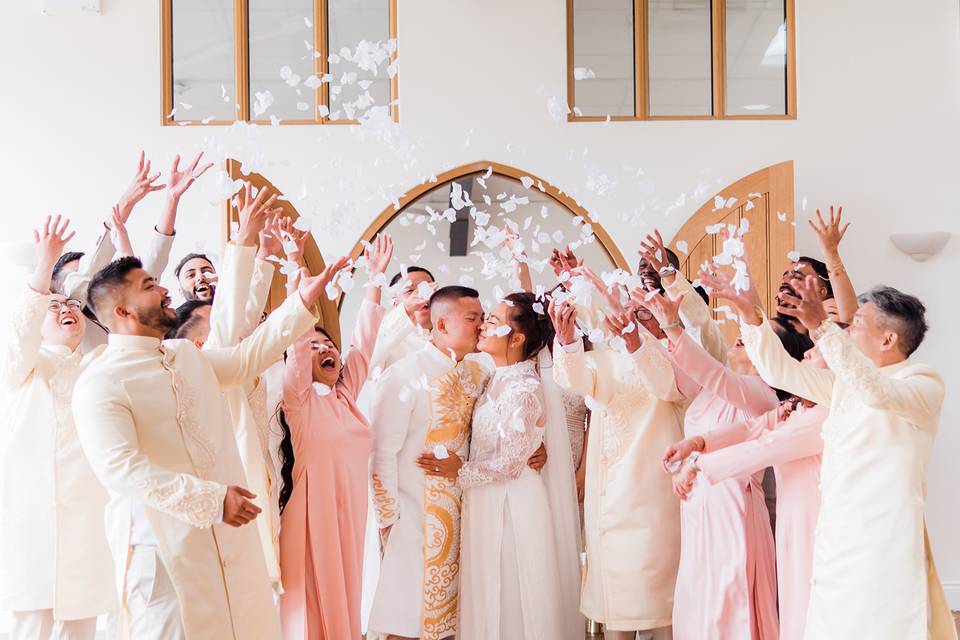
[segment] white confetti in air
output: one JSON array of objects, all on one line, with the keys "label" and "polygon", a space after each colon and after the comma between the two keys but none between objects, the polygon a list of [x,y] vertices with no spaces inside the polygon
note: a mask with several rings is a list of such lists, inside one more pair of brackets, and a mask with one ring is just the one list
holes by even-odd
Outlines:
[{"label": "white confetti in air", "polygon": [[648,302],[653,299],[657,296],[659,292],[656,290],[650,290],[644,297],[644,302]]},{"label": "white confetti in air", "polygon": [[331,394],[331,388],[325,384],[317,382],[313,382],[313,387],[316,392],[319,396],[325,396]]},{"label": "white confetti in air", "polygon": [[787,220],[787,214],[784,212],[777,212],[777,217],[779,221],[784,222]]},{"label": "white confetti in air", "polygon": [[428,300],[432,295],[434,291],[430,283],[424,281],[420,283],[417,288],[417,297],[422,300]]},{"label": "white confetti in air", "polygon": [[326,297],[330,300],[335,300],[338,295],[338,290],[336,286],[333,282],[328,282],[325,288]]},{"label": "white confetti in air", "polygon": [[721,196],[715,196],[714,201],[714,209],[719,209],[723,208],[725,203],[725,199]]},{"label": "white confetti in air", "polygon": [[787,256],[790,261],[795,263],[795,262],[799,261],[800,257],[800,252],[795,250],[788,253]]},{"label": "white confetti in air", "polygon": [[724,207],[727,208],[731,208],[738,200],[734,197],[730,197],[725,203]]},{"label": "white confetti in air", "polygon": [[688,242],[681,240],[676,243],[677,250],[685,254],[689,253],[688,252]]},{"label": "white confetti in air", "polygon": [[272,114],[271,113],[270,118],[271,126],[279,126],[280,122],[280,120],[276,115]]},{"label": "white confetti in air", "polygon": [[801,205],[802,211],[806,211],[808,203],[808,199],[807,197],[803,197],[801,203]]},{"label": "white confetti in air", "polygon": [[299,248],[296,242],[292,240],[287,240],[282,243],[283,249],[285,253],[290,254],[297,252]]},{"label": "white confetti in air", "polygon": [[543,305],[539,302],[536,302],[531,305],[535,313],[542,315],[546,314],[545,313]]},{"label": "white confetti in air", "polygon": [[305,16],[303,19],[304,23],[307,28],[312,28],[313,24],[310,18]]},{"label": "white confetti in air", "polygon": [[507,325],[499,325],[494,332],[494,335],[498,337],[503,337],[507,335],[511,332],[511,327]]},{"label": "white confetti in air", "polygon": [[188,110],[192,109],[192,105],[187,103],[181,102],[180,101],[180,105],[184,110]]},{"label": "white confetti in air", "polygon": [[528,176],[525,176],[521,177],[521,182],[524,187],[525,188],[529,189],[533,184],[534,183],[533,179]]},{"label": "white confetti in air", "polygon": [[716,223],[718,224],[709,225],[705,227],[707,234],[713,235],[718,233],[726,226],[722,223]]},{"label": "white confetti in air", "polygon": [[575,67],[574,72],[574,76],[575,80],[581,80],[592,79],[596,77],[595,72],[590,69],[582,67]]},{"label": "white confetti in air", "polygon": [[438,445],[434,445],[433,450],[434,457],[439,460],[441,460],[449,458],[449,452],[445,446],[441,444],[436,444]]}]

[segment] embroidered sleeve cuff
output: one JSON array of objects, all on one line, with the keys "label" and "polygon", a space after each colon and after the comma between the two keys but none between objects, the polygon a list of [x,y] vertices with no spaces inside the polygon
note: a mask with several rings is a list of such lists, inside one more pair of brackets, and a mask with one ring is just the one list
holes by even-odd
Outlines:
[{"label": "embroidered sleeve cuff", "polygon": [[811,339],[815,342],[819,342],[822,338],[838,331],[840,331],[839,327],[831,320],[827,319],[822,322],[820,326],[813,330],[810,334]]}]

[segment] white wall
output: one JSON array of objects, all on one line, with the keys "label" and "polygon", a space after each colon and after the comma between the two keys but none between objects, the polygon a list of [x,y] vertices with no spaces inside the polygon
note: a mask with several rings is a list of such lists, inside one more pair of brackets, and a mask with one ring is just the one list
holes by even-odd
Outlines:
[{"label": "white wall", "polygon": [[[83,228],[77,246],[93,241],[97,216],[106,212],[126,184],[138,149],[145,148],[164,170],[173,154],[231,141],[260,151],[271,165],[263,170],[289,194],[307,186],[309,203],[327,223],[317,235],[326,251],[347,251],[367,222],[389,202],[381,190],[395,194],[433,172],[480,159],[496,160],[521,167],[578,196],[631,256],[642,228],[629,223],[638,210],[669,235],[701,204],[691,196],[699,184],[727,183],[756,169],[786,159],[796,160],[798,201],[805,196],[812,205],[840,202],[854,223],[845,247],[848,269],[861,289],[882,282],[914,292],[929,305],[933,328],[919,355],[943,371],[949,391],[929,475],[928,521],[943,581],[960,583],[960,510],[954,509],[960,414],[960,361],[951,329],[960,312],[952,281],[960,269],[960,238],[954,238],[941,255],[926,263],[914,263],[889,245],[889,233],[914,230],[958,230],[960,114],[960,19],[957,0],[896,1],[806,0],[798,4],[799,120],[792,122],[671,122],[592,124],[557,123],[547,114],[547,97],[566,96],[564,6],[562,0],[400,2],[400,89],[402,130],[420,146],[412,157],[400,159],[374,142],[359,143],[351,127],[265,127],[251,134],[218,128],[160,127],[159,5],[153,0],[104,0],[102,16],[42,17],[35,2],[6,2],[0,26],[0,159],[6,240],[25,237],[41,215],[52,210],[72,214]],[[213,177],[186,196],[175,255],[216,241],[220,212]],[[159,211],[159,197],[153,196],[137,214],[133,232],[142,234]],[[586,189],[590,173],[617,181],[605,197]],[[810,232],[799,225],[799,249],[817,253]],[[662,210],[686,192],[686,205],[664,218]]]}]

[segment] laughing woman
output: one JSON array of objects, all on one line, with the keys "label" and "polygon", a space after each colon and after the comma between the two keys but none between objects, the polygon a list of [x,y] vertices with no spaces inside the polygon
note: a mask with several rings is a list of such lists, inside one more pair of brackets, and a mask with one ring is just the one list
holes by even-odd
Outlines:
[{"label": "laughing woman", "polygon": [[[279,598],[284,639],[356,640],[362,636],[360,607],[364,533],[366,524],[368,461],[373,445],[368,422],[355,404],[365,380],[383,313],[379,287],[371,284],[359,313],[352,346],[342,359],[337,346],[319,325],[289,349],[284,378],[281,420],[285,432],[281,450],[282,462],[280,561],[284,594]],[[392,256],[393,244],[389,236],[380,236],[366,254],[371,275],[384,273]]]}]

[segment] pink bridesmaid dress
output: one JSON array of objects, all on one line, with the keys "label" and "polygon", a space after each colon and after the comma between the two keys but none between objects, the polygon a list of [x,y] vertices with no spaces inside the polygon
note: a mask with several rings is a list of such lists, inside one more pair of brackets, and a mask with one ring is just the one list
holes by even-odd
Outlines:
[{"label": "pink bridesmaid dress", "polygon": [[[778,635],[776,576],[774,543],[761,483],[761,471],[712,484],[700,480],[681,507],[681,551],[673,614],[673,636],[675,640],[776,640]],[[692,402],[685,415],[685,437],[704,435],[719,426],[735,424],[761,415],[779,406],[776,393],[758,376],[736,374],[714,359],[685,333],[670,349],[676,368],[689,379],[681,390]]]},{"label": "pink bridesmaid dress", "polygon": [[711,485],[763,471],[767,466],[773,466],[776,477],[777,503],[775,531],[779,604],[780,640],[803,640],[812,573],[814,531],[820,506],[820,461],[823,448],[822,425],[829,413],[829,406],[796,409],[782,422],[777,421],[777,409],[751,421],[715,429],[703,435],[707,452],[698,459],[702,477]]},{"label": "pink bridesmaid dress", "polygon": [[283,408],[290,430],[295,456],[292,493],[281,517],[280,544],[281,578],[285,593],[279,598],[283,637],[288,640],[353,640],[361,638],[361,587],[364,537],[368,507],[368,463],[372,448],[372,436],[368,422],[355,404],[366,377],[384,308],[365,300],[359,314],[352,345],[343,358],[342,378],[328,394],[320,395],[313,386],[312,371],[311,331],[289,349],[283,383]]}]

